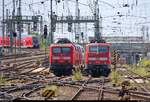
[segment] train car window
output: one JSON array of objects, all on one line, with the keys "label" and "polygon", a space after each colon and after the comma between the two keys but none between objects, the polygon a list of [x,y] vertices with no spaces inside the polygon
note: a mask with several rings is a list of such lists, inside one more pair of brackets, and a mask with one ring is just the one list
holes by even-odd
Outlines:
[{"label": "train car window", "polygon": [[61,53],[61,48],[53,48],[52,51],[54,53]]}]

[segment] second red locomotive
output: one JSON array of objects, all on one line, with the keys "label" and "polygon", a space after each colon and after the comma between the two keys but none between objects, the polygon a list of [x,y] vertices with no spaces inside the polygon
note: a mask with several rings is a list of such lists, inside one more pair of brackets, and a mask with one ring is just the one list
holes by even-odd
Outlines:
[{"label": "second red locomotive", "polygon": [[85,58],[85,69],[87,72],[89,74],[96,77],[100,76],[104,76],[107,77],[109,75],[110,71],[110,67],[111,61],[110,56],[111,58],[110,53],[110,45],[112,44],[106,43],[91,43],[86,45]]}]

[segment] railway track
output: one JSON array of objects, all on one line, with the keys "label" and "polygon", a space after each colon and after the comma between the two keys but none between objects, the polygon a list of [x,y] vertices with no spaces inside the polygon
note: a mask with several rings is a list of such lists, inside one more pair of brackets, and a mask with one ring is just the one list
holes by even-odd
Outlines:
[{"label": "railway track", "polygon": [[[52,97],[48,99],[44,97],[42,97],[42,91],[46,85],[36,88],[24,94],[23,97],[24,98],[31,100],[46,100],[44,99],[51,100],[111,100],[109,99],[114,100],[119,100],[118,94],[119,92],[119,90],[112,89],[106,88],[102,88],[103,86],[101,82],[101,86],[99,88],[95,87],[85,86],[84,87],[80,85],[63,84],[57,83],[58,84],[52,82],[48,84],[47,85],[57,85],[59,88],[59,95],[55,97]],[[129,92],[132,94],[130,94],[132,98],[132,100],[138,99],[141,100],[149,100],[150,98],[149,96],[140,94],[139,93]],[[85,82],[86,84],[86,81]]]},{"label": "railway track", "polygon": [[[23,49],[24,53],[23,51],[22,54],[18,54],[14,55],[13,53],[13,55],[9,55],[1,56],[0,60],[4,60],[13,59],[14,57],[19,58],[23,57],[27,57],[35,55],[44,55],[45,53],[45,51],[44,50],[36,49]],[[47,53],[48,53],[48,52],[47,51]]]},{"label": "railway track", "polygon": [[142,91],[146,92],[150,94],[150,87],[144,84],[138,84],[138,83],[133,77],[133,75],[138,75],[140,80],[141,78],[144,82],[145,84],[145,81],[148,81],[146,80],[150,81],[149,79],[141,76],[132,72],[131,74],[128,74],[131,79],[136,83],[136,85],[140,87]]},{"label": "railway track", "polygon": [[[136,85],[138,86],[138,91],[142,91],[150,94],[150,87],[144,84],[147,84],[144,82],[149,81],[150,83],[150,80],[149,79],[138,74],[130,70],[126,69],[124,71],[125,76],[126,75],[127,75],[129,79],[133,81],[135,84]],[[137,80],[138,79],[144,80],[142,81],[145,83],[142,84],[138,83]]]},{"label": "railway track", "polygon": [[[104,80],[99,81],[99,86],[93,86],[87,85],[89,81],[93,82],[95,81],[90,80],[86,80],[80,84],[74,83],[75,84],[69,83],[69,81],[68,79],[68,83],[62,83],[62,80],[66,79],[63,77],[60,78],[55,76],[50,78],[47,81],[37,80],[31,82],[21,86],[15,86],[11,88],[7,88],[5,89],[7,90],[3,91],[9,95],[13,96],[13,99],[28,100],[44,100],[47,98],[43,97],[42,97],[41,93],[44,87],[48,85],[55,85],[59,86],[59,94],[57,97],[53,97],[46,100],[111,100],[119,100],[118,96],[119,90],[113,89],[106,87],[105,88]],[[150,98],[148,93],[143,94],[138,92],[130,91],[132,99],[135,100],[133,99],[145,100],[149,100]]]},{"label": "railway track", "polygon": [[[64,78],[60,78],[60,79],[56,81],[55,80],[52,82],[48,84],[50,84],[59,86],[60,91],[59,92],[59,96],[55,98],[57,98],[57,100],[84,100],[88,97],[86,96],[89,95],[88,100],[90,97],[92,101],[92,99],[97,100],[98,100],[102,99],[103,95],[103,90],[100,90],[96,91],[93,89],[88,89],[86,86],[87,83],[88,85],[88,81],[92,79],[90,78],[82,83],[82,85],[78,86],[80,85],[74,85],[68,84],[58,83],[59,81],[63,79]],[[34,99],[44,100],[47,98],[43,97],[42,97],[41,93],[43,89],[45,86],[46,85],[39,87],[32,90],[23,95],[24,96],[23,98],[31,100],[31,99],[35,100]],[[47,99],[49,100],[53,100],[53,98],[49,98],[51,99]],[[104,86],[100,87],[102,88]],[[102,86],[103,84],[101,83]],[[93,91],[93,95],[92,93]],[[95,97],[94,95],[95,93]]]},{"label": "railway track", "polygon": [[[109,82],[109,79],[105,78],[101,78],[95,79],[91,77],[86,77],[86,79],[81,81],[74,81],[69,77],[57,77],[48,72],[48,67],[42,66],[43,64],[47,65],[47,60],[45,60],[45,55],[40,54],[38,55],[34,54],[36,55],[29,57],[27,56],[23,58],[17,58],[16,61],[17,66],[15,68],[10,65],[11,66],[5,66],[1,67],[0,72],[1,73],[3,73],[4,77],[5,79],[6,77],[6,81],[11,83],[10,85],[0,86],[1,87],[0,92],[0,99],[5,96],[9,96],[9,99],[14,100],[64,100],[119,100],[118,94],[119,90],[111,88],[107,86],[106,87],[106,82]],[[47,85],[54,85],[58,86],[59,92],[58,96],[54,97],[47,98],[42,96],[42,92],[43,90]],[[129,91],[133,101],[134,99],[145,100],[150,100],[150,94],[147,92],[139,91],[141,92],[133,91]],[[14,64],[14,59],[6,59],[2,61],[6,63]],[[36,64],[37,59],[40,60],[41,64]],[[46,75],[45,71],[46,72],[48,73]]]},{"label": "railway track", "polygon": [[91,78],[90,76],[87,81],[85,81],[79,89],[73,96],[72,98],[71,96],[71,100],[76,100],[77,96],[78,98],[84,88],[85,85],[89,83],[87,82],[92,79]]}]

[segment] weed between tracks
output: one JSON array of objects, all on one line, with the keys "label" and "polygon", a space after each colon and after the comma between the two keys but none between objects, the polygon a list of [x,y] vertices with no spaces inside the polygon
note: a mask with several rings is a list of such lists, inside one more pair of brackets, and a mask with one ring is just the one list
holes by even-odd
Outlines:
[{"label": "weed between tracks", "polygon": [[82,80],[83,78],[81,71],[79,68],[75,68],[75,70],[73,70],[73,74],[72,79],[75,80]]},{"label": "weed between tracks", "polygon": [[139,68],[132,67],[134,68],[128,69],[135,73],[143,77],[145,76],[149,76],[150,74],[146,69],[142,67],[137,67]]},{"label": "weed between tracks", "polygon": [[128,67],[127,68],[133,72],[143,77],[146,76],[150,76],[150,74],[148,70],[149,70],[150,64],[150,60],[146,58],[144,58],[140,61],[139,61],[137,65],[132,65],[131,67],[131,65]]},{"label": "weed between tracks", "polygon": [[150,68],[150,59],[146,58],[144,58],[140,61],[139,62],[139,66],[141,66],[145,68]]},{"label": "weed between tracks", "polygon": [[0,85],[5,85],[6,83],[6,79],[2,76],[4,75],[0,75]]},{"label": "weed between tracks", "polygon": [[110,78],[113,85],[119,86],[124,80],[122,76],[124,76],[117,71],[116,70],[112,70],[111,74],[109,75],[109,79]]},{"label": "weed between tracks", "polygon": [[58,87],[55,85],[48,85],[50,86],[46,86],[46,87],[42,93],[42,96],[48,98],[52,97],[53,96],[58,96]]}]

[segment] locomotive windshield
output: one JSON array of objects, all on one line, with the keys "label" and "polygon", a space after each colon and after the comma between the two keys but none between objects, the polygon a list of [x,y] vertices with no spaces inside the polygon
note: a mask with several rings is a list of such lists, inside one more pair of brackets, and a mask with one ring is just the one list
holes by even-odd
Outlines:
[{"label": "locomotive windshield", "polygon": [[56,47],[58,48],[53,48],[52,52],[55,53],[60,53],[69,54],[71,52],[70,48],[65,47],[67,48],[62,47],[64,48],[60,47]]},{"label": "locomotive windshield", "polygon": [[108,51],[108,47],[106,46],[90,46],[89,48],[89,52],[107,52]]}]

